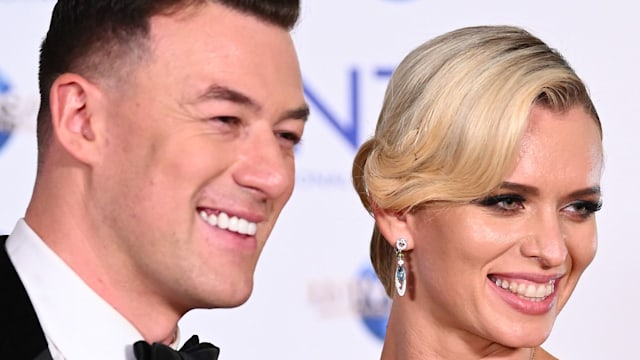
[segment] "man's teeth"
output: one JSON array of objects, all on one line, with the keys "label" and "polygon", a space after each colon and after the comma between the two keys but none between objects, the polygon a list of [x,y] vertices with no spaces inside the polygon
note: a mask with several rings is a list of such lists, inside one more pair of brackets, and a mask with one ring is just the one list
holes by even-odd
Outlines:
[{"label": "man's teeth", "polygon": [[554,292],[555,280],[551,280],[546,284],[537,284],[539,285],[519,283],[515,281],[509,281],[505,279],[501,279],[490,276],[490,280],[494,282],[498,286],[505,290],[507,290],[522,297],[524,297],[534,301],[541,301]]},{"label": "man's teeth", "polygon": [[221,229],[236,232],[244,235],[248,235],[252,236],[256,234],[257,224],[249,221],[245,219],[234,216],[230,217],[225,212],[221,212],[217,215],[212,213],[208,215],[204,210],[200,211],[200,215],[206,222],[212,226],[215,226]]}]

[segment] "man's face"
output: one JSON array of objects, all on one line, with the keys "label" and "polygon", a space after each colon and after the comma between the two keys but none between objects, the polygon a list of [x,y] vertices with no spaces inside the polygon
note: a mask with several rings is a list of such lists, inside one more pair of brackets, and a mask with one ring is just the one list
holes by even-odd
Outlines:
[{"label": "man's face", "polygon": [[120,262],[121,270],[129,272],[130,285],[181,312],[197,307],[231,307],[243,303],[250,296],[256,262],[280,212],[292,193],[294,182],[294,145],[302,135],[307,111],[303,96],[298,62],[290,36],[286,30],[217,4],[208,4],[169,16],[158,16],[151,19],[150,54],[117,89],[107,90],[104,107],[108,109],[105,131],[108,148],[97,170],[91,190],[95,200],[92,209],[103,219],[105,235],[123,256]]}]

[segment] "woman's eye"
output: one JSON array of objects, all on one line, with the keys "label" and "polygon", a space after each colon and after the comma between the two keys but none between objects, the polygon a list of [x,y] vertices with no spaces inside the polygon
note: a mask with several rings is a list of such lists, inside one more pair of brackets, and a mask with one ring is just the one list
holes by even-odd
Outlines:
[{"label": "woman's eye", "polygon": [[506,194],[502,195],[491,196],[477,201],[476,202],[482,206],[496,208],[502,211],[515,211],[524,208],[524,204],[525,200],[522,196],[515,194]]},{"label": "woman's eye", "polygon": [[522,208],[522,202],[517,200],[513,198],[508,198],[498,202],[496,205],[506,210],[513,210],[517,209]]},{"label": "woman's eye", "polygon": [[575,201],[566,206],[564,209],[578,216],[583,219],[589,218],[589,217],[602,208],[602,201],[598,201],[578,200],[580,201]]}]

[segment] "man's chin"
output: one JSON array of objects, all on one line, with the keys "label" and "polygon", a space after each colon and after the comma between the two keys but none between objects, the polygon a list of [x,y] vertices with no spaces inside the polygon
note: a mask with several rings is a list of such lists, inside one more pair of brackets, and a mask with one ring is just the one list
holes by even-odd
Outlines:
[{"label": "man's chin", "polygon": [[248,290],[245,295],[235,297],[225,304],[221,306],[218,307],[222,308],[232,308],[240,306],[247,302],[252,292],[252,289]]},{"label": "man's chin", "polygon": [[205,299],[204,303],[197,307],[199,308],[232,308],[240,306],[247,302],[251,295],[253,290],[253,281],[251,280],[241,285],[235,284],[230,285],[227,289],[221,290],[222,289],[213,290],[211,291],[216,291],[216,294]]}]

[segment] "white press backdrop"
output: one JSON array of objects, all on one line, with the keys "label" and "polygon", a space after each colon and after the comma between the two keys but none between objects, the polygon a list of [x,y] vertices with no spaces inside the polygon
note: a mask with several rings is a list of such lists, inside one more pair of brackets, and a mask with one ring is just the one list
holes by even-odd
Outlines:
[{"label": "white press backdrop", "polygon": [[[222,347],[222,359],[377,359],[381,346],[380,336],[384,326],[384,314],[389,304],[372,278],[368,263],[368,244],[372,222],[360,206],[349,182],[350,165],[356,146],[371,134],[390,71],[411,48],[434,36],[459,27],[484,24],[509,24],[523,26],[563,53],[589,87],[603,122],[607,165],[603,183],[605,207],[598,216],[600,239],[598,254],[559,319],[546,347],[562,359],[637,359],[636,325],[640,322],[640,291],[635,278],[640,275],[640,232],[638,225],[640,212],[632,205],[640,201],[637,184],[640,174],[639,115],[640,51],[637,38],[640,34],[640,6],[630,1],[560,1],[542,0],[534,2],[483,1],[369,0],[303,0],[303,13],[294,37],[300,56],[307,98],[312,110],[304,141],[298,150],[296,191],[277,225],[258,266],[254,295],[242,308],[224,310],[202,310],[189,313],[181,323],[185,337],[194,331]],[[36,158],[34,126],[37,103],[37,48],[46,29],[53,0],[0,0],[0,231],[6,234],[24,212],[34,179]]]}]

